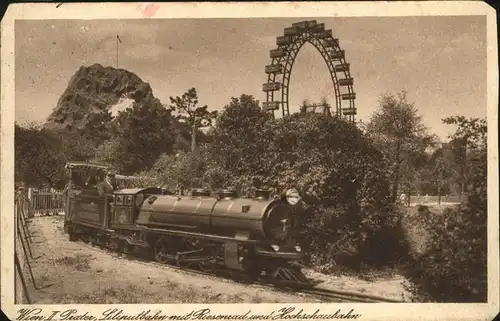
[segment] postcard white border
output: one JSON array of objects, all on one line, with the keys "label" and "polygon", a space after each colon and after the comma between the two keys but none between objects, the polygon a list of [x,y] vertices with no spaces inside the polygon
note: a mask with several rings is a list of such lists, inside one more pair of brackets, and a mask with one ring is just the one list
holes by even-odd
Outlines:
[{"label": "postcard white border", "polygon": [[[55,3],[18,4],[10,5],[2,21],[1,40],[1,178],[1,257],[1,308],[11,318],[15,316],[19,305],[14,306],[13,284],[14,268],[13,249],[14,221],[13,223],[14,149],[13,139],[14,131],[14,19],[154,19],[177,18],[237,18],[266,17],[371,17],[444,15],[487,15],[487,67],[488,95],[487,99],[488,143],[488,206],[489,241],[488,258],[488,303],[480,304],[297,304],[245,304],[244,309],[265,313],[286,306],[291,306],[313,312],[318,307],[324,312],[340,309],[346,312],[352,309],[363,315],[361,319],[368,320],[451,320],[492,319],[499,310],[499,267],[498,172],[497,126],[498,114],[498,50],[496,26],[496,13],[493,8],[482,2],[429,1],[419,2],[401,1],[403,2],[314,2],[302,3],[298,2],[210,3],[151,3],[160,6],[153,17],[146,18],[138,7],[139,3],[107,3],[83,4],[64,3],[57,8]],[[129,314],[147,309],[169,311],[179,314],[208,306],[214,313],[232,312],[237,313],[243,310],[242,305],[234,304],[201,305],[194,304],[169,305],[72,305],[75,309],[91,311],[97,315],[109,307],[124,308]],[[43,309],[52,310],[67,309],[71,306],[51,305],[37,305]]]}]

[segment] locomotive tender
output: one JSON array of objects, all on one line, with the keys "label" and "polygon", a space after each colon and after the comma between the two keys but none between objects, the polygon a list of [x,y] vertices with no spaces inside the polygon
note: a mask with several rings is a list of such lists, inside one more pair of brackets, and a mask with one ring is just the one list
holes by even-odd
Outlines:
[{"label": "locomotive tender", "polygon": [[278,197],[270,198],[269,191],[257,190],[253,198],[239,198],[234,191],[226,190],[214,195],[205,190],[193,190],[190,196],[179,195],[158,187],[136,188],[121,188],[114,191],[112,197],[98,196],[96,188],[81,185],[86,176],[102,179],[108,170],[106,166],[84,163],[71,162],[66,165],[70,179],[67,188],[65,219],[65,231],[71,240],[84,239],[116,251],[145,253],[158,262],[209,271],[223,269],[253,279],[263,277],[276,283],[309,285],[307,278],[303,275],[297,263],[304,257],[298,242],[298,230],[294,223],[294,217],[300,210],[300,198],[296,190],[290,189]]}]

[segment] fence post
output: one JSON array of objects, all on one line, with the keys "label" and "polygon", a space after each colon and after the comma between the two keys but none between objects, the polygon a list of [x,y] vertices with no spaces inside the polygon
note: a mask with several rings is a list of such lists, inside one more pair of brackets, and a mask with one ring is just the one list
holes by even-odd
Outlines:
[{"label": "fence post", "polygon": [[[26,297],[28,305],[29,304],[31,304],[31,299],[29,295],[29,291],[27,290],[26,281],[23,274],[22,267],[22,263],[21,263],[16,250],[15,251],[14,253],[15,257],[16,275],[20,275],[15,280],[16,293],[15,300],[17,304],[23,304],[23,298]],[[22,284],[19,284],[19,280],[20,282]]]},{"label": "fence post", "polygon": [[[24,225],[22,220],[23,216],[22,206],[24,202],[24,198],[22,196],[22,192],[16,192],[14,208],[15,226],[14,234],[15,246],[14,251],[15,265],[14,292],[15,304],[24,304],[24,298],[26,298],[28,304],[31,304],[31,299],[27,287],[24,272],[25,267],[27,264],[31,274],[31,268],[23,239],[22,227],[19,225]],[[25,256],[19,257],[18,253],[24,251]],[[32,284],[36,287],[35,283]],[[32,277],[34,281],[33,275]]]},{"label": "fence post", "polygon": [[14,215],[15,219],[14,238],[15,242],[14,246],[15,246],[14,250],[15,258],[15,275],[14,282],[15,300],[15,304],[22,304],[23,292],[23,287],[20,285],[24,282],[20,279],[23,278],[21,264],[20,260],[17,257],[17,251],[19,247],[20,237],[18,230],[19,230],[19,208],[18,204],[19,200],[19,192],[17,191],[15,192]]},{"label": "fence post", "polygon": [[[27,266],[31,277],[34,288],[38,289],[33,273],[32,268],[30,262],[30,258],[34,259],[32,251],[28,239],[28,235],[25,234],[30,232],[26,230],[23,231],[22,227],[19,226],[19,224],[23,227],[24,223],[21,219],[22,215],[15,218],[18,220],[17,225],[17,229],[18,237],[16,241],[19,242],[24,253],[24,257],[25,261],[23,261],[23,264],[20,269],[24,269],[25,265]],[[21,276],[24,277],[24,275]],[[24,233],[24,238],[23,236]]]}]

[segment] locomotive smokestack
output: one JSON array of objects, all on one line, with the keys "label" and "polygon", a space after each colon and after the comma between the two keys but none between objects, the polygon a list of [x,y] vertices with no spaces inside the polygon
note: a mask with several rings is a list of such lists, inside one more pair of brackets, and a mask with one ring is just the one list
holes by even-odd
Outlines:
[{"label": "locomotive smokestack", "polygon": [[260,199],[266,200],[270,198],[271,191],[269,190],[261,189],[257,189],[255,192],[255,198]]}]

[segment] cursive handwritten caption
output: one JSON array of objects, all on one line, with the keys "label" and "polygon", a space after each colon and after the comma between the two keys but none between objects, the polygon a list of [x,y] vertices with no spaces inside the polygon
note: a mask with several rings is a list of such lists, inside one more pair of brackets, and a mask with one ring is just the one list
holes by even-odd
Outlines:
[{"label": "cursive handwritten caption", "polygon": [[331,311],[328,308],[323,311],[319,309],[308,311],[291,307],[284,307],[282,308],[265,313],[249,310],[245,313],[237,314],[214,313],[208,308],[201,309],[182,314],[171,314],[162,310],[144,310],[138,313],[128,314],[121,309],[115,308],[105,310],[99,315],[92,314],[88,311],[81,311],[76,309],[58,310],[46,311],[40,308],[23,308],[19,310],[16,320],[27,321],[49,320],[51,321],[70,320],[74,321],[78,320],[87,321],[112,321],[121,320],[125,321],[150,320],[163,320],[167,321],[188,320],[302,320],[359,319],[362,315],[356,312],[352,309],[345,311],[338,309]]}]

